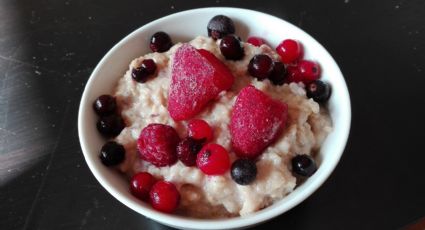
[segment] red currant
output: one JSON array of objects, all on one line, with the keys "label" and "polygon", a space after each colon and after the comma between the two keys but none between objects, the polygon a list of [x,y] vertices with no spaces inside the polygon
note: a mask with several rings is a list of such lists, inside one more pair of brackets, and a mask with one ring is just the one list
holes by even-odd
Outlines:
[{"label": "red currant", "polygon": [[301,58],[303,52],[303,48],[301,44],[297,41],[292,39],[286,39],[281,42],[276,48],[277,53],[279,54],[283,63],[287,64],[292,63],[296,61]]},{"label": "red currant", "polygon": [[157,210],[163,212],[167,213],[171,213],[175,211],[179,204],[180,200],[180,195],[175,185],[170,182],[164,181],[157,181],[153,186],[150,192],[150,199],[152,207]]},{"label": "red currant", "polygon": [[201,119],[193,119],[188,122],[188,136],[194,139],[199,140],[206,139],[204,140],[211,141],[213,137],[213,133],[212,129],[209,124],[205,121]]},{"label": "red currant", "polygon": [[259,47],[264,44],[265,44],[264,38],[263,40],[261,37],[254,36],[252,36],[247,39],[247,43],[249,43],[255,46]]},{"label": "red currant", "polygon": [[155,179],[150,173],[146,172],[139,172],[133,176],[130,182],[130,192],[136,197],[140,199],[145,201],[149,200],[149,193],[152,187],[155,183]]},{"label": "red currant", "polygon": [[314,81],[318,79],[320,75],[320,67],[318,63],[316,62],[305,60],[300,60],[297,65],[300,73],[303,78],[303,82],[306,83],[308,83]]},{"label": "red currant", "polygon": [[303,80],[302,76],[297,66],[287,66],[287,75],[286,82],[290,83],[291,82],[302,82]]},{"label": "red currant", "polygon": [[211,143],[204,146],[198,154],[196,163],[198,167],[204,174],[211,175],[219,175],[225,173],[230,167],[230,161],[228,152],[220,145]]}]

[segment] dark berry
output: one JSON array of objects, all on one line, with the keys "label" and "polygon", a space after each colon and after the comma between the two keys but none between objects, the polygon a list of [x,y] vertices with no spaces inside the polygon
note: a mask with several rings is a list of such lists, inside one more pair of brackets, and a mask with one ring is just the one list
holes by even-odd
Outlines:
[{"label": "dark berry", "polygon": [[258,54],[260,55],[255,55],[250,61],[248,67],[248,71],[252,76],[257,78],[258,80],[262,80],[268,77],[269,77],[273,70],[273,61],[268,55],[262,54]]},{"label": "dark berry", "polygon": [[173,164],[177,161],[177,157],[176,148],[180,140],[179,136],[174,128],[168,125],[160,124],[150,124],[143,129],[138,139],[137,145],[140,155],[142,159],[147,161],[158,167],[168,166]]},{"label": "dark berry", "polygon": [[315,80],[307,85],[306,88],[306,93],[308,98],[312,98],[313,100],[317,102],[322,103],[326,102],[330,97],[331,93],[331,89],[330,85],[320,80]]},{"label": "dark berry", "polygon": [[166,213],[171,213],[175,211],[179,204],[180,200],[180,195],[175,185],[170,182],[164,181],[157,181],[153,186],[150,192],[150,202],[153,208],[159,211]]},{"label": "dark berry", "polygon": [[300,176],[309,177],[315,173],[317,169],[317,167],[314,160],[308,155],[304,154],[302,155],[298,155],[293,158],[292,159],[292,171],[296,174]]},{"label": "dark berry", "polygon": [[215,15],[209,22],[207,28],[208,32],[208,36],[209,36],[216,40],[217,39],[224,37],[226,35],[235,33],[235,27],[233,22],[229,17],[222,15]]},{"label": "dark berry", "polygon": [[164,52],[168,50],[172,47],[173,44],[171,39],[169,35],[167,33],[160,31],[161,32],[157,32],[153,35],[152,36],[150,40],[150,47],[153,52],[160,52],[160,53]]},{"label": "dark berry", "polygon": [[106,137],[114,137],[120,134],[121,131],[125,128],[125,124],[123,119],[119,116],[114,114],[109,116],[100,118],[97,123],[97,128],[100,133]]},{"label": "dark berry", "polygon": [[94,109],[96,113],[100,116],[106,116],[114,113],[116,108],[116,102],[115,98],[110,95],[101,95],[94,101],[93,106]]},{"label": "dark berry", "polygon": [[228,152],[220,145],[211,143],[204,146],[198,154],[196,163],[198,167],[204,174],[209,175],[219,175],[225,173],[230,167],[230,161]]},{"label": "dark berry", "polygon": [[227,36],[223,37],[220,43],[220,50],[224,57],[229,60],[241,60],[244,55],[244,50],[242,44],[239,39],[239,38],[234,35],[225,35]]},{"label": "dark berry", "polygon": [[282,62],[286,64],[289,64],[296,61],[301,58],[303,53],[303,49],[302,45],[298,41],[291,39],[287,39],[283,41],[276,47],[277,54],[278,53],[281,58]]},{"label": "dark berry", "polygon": [[208,141],[211,141],[213,137],[213,133],[212,129],[209,124],[205,121],[201,119],[193,119],[188,122],[188,136],[198,140],[200,140],[204,139]]},{"label": "dark berry", "polygon": [[190,137],[188,137],[179,142],[177,146],[177,155],[180,161],[184,164],[189,167],[194,166],[196,165],[196,161],[198,152],[202,149],[204,142],[205,139],[200,140],[196,140]]},{"label": "dark berry", "polygon": [[233,163],[231,167],[231,176],[234,181],[238,184],[243,185],[247,185],[251,183],[255,180],[257,173],[257,168],[255,162],[251,160],[247,159],[239,159],[234,162]]},{"label": "dark berry", "polygon": [[320,75],[320,67],[318,63],[316,62],[306,60],[302,60],[297,63],[298,68],[300,73],[303,78],[303,82],[306,83],[308,83],[318,79]]},{"label": "dark berry", "polygon": [[252,36],[247,39],[247,43],[249,43],[255,46],[260,47],[261,45],[265,44],[264,38],[263,40],[261,37]]},{"label": "dark berry", "polygon": [[283,63],[281,62],[274,62],[274,66],[272,72],[269,76],[270,81],[275,85],[283,85],[286,79],[286,69]]},{"label": "dark berry", "polygon": [[147,201],[149,200],[149,193],[152,187],[155,183],[156,181],[155,179],[150,173],[146,172],[139,172],[132,177],[130,181],[130,192],[136,197],[142,200]]},{"label": "dark berry", "polygon": [[113,141],[108,142],[102,146],[100,153],[100,158],[102,163],[106,166],[112,166],[120,164],[125,158],[125,149],[122,145],[118,143]]},{"label": "dark berry", "polygon": [[156,66],[155,62],[151,59],[147,59],[143,60],[140,66],[136,68],[133,68],[132,71],[131,75],[134,80],[138,82],[143,83],[147,81],[149,77],[150,76],[154,74],[156,70]]}]

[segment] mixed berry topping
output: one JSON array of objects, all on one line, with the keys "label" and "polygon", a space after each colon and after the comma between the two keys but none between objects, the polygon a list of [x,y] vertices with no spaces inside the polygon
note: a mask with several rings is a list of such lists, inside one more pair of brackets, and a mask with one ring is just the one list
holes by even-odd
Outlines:
[{"label": "mixed berry topping", "polygon": [[123,129],[125,128],[125,124],[123,119],[119,116],[115,114],[114,114],[104,117],[100,117],[97,123],[97,127],[98,131],[104,136],[107,137],[114,137],[120,134]]},{"label": "mixed berry topping", "polygon": [[265,44],[265,42],[263,38],[255,36],[252,36],[247,39],[247,43],[249,43],[255,46],[259,47],[264,44]]},{"label": "mixed berry topping", "polygon": [[141,67],[133,68],[131,73],[132,79],[138,82],[143,83],[147,81],[149,77],[150,76],[154,74],[156,70],[156,65],[153,59],[146,59],[144,60],[143,60],[140,66]]},{"label": "mixed berry topping", "polygon": [[286,69],[283,63],[281,62],[274,62],[273,67],[273,69],[270,75],[269,76],[269,80],[275,85],[283,85],[286,79],[287,79],[286,70]]},{"label": "mixed berry topping", "polygon": [[109,141],[101,148],[100,155],[101,162],[106,166],[114,166],[119,164],[124,161],[125,157],[125,149],[122,145],[118,143],[113,141]]},{"label": "mixed berry topping", "polygon": [[296,174],[300,176],[307,177],[309,177],[315,173],[317,169],[316,163],[315,162],[311,156],[304,154],[302,155],[298,155],[293,158],[291,162],[292,164],[292,171]]},{"label": "mixed berry topping", "polygon": [[316,62],[305,60],[300,60],[297,64],[299,71],[303,79],[303,82],[308,83],[318,79],[320,75],[320,68],[318,63]]},{"label": "mixed berry topping", "polygon": [[197,165],[196,164],[197,155],[202,148],[204,144],[205,139],[197,140],[193,138],[189,137],[188,137],[179,142],[177,146],[177,155],[179,160],[185,165],[189,167]]},{"label": "mixed berry topping", "polygon": [[116,102],[115,98],[110,95],[101,95],[95,100],[93,104],[93,108],[97,115],[101,116],[105,116],[110,115],[114,113],[116,109]]},{"label": "mixed berry topping", "polygon": [[255,55],[250,61],[248,67],[248,71],[250,75],[258,79],[258,80],[262,80],[270,76],[273,70],[274,64],[272,59],[267,55],[263,54],[258,54],[260,55]]},{"label": "mixed berry topping", "polygon": [[286,39],[281,42],[276,48],[276,50],[279,55],[280,56],[283,63],[288,64],[295,62],[302,57],[303,53],[303,49],[302,45],[298,41],[291,39]]},{"label": "mixed berry topping", "polygon": [[188,122],[188,136],[194,139],[201,140],[211,141],[213,137],[213,133],[212,129],[209,124],[205,121],[201,119],[193,119]]},{"label": "mixed berry topping", "polygon": [[231,60],[238,60],[242,59],[244,55],[244,51],[243,46],[240,40],[237,36],[233,35],[227,35],[222,38],[222,39],[219,46],[222,54],[226,59]]},{"label": "mixed berry topping", "polygon": [[171,183],[166,181],[159,181],[155,183],[150,191],[150,202],[153,208],[159,211],[166,213],[171,213],[175,211],[178,206],[180,202],[180,195],[177,189],[174,184]]},{"label": "mixed berry topping", "polygon": [[220,175],[226,172],[230,167],[230,162],[229,155],[226,149],[220,145],[211,143],[204,146],[198,154],[196,163],[198,168],[205,174],[210,175]]},{"label": "mixed berry topping", "polygon": [[179,136],[174,128],[170,126],[162,124],[150,124],[143,129],[138,139],[137,145],[140,155],[142,159],[147,161],[158,167],[168,166],[173,164],[177,161],[177,157],[176,148],[180,140]]},{"label": "mixed berry topping", "polygon": [[202,49],[198,50],[188,44],[184,44],[175,52],[171,72],[171,82],[169,90],[168,105],[168,110],[170,115],[175,121],[186,120],[191,118],[196,115],[206,107],[210,101],[215,99],[221,91],[229,89],[233,85],[234,78],[230,70],[218,59],[210,52]]},{"label": "mixed berry topping", "polygon": [[277,100],[275,100],[263,92],[257,89],[253,86],[249,85],[241,90],[233,107],[230,123],[230,129],[232,146],[236,154],[240,157],[253,159],[257,157],[270,145],[286,126],[288,110],[287,104]]},{"label": "mixed berry topping", "polygon": [[239,160],[234,161],[231,167],[231,176],[234,181],[238,184],[243,185],[247,185],[251,183],[255,180],[257,173],[257,168],[255,163],[253,160],[245,159],[237,159]]},{"label": "mixed berry topping", "polygon": [[155,183],[156,181],[155,179],[150,173],[146,172],[139,172],[132,177],[130,181],[130,192],[136,197],[144,201],[149,201],[149,193],[152,187]]},{"label": "mixed berry topping", "polygon": [[317,102],[322,103],[326,102],[330,97],[331,91],[330,85],[320,80],[315,80],[307,85],[306,88],[306,93],[308,98],[312,98],[313,100]]},{"label": "mixed berry topping", "polygon": [[229,17],[222,15],[215,15],[209,22],[207,27],[208,35],[209,36],[216,40],[221,38],[229,34],[234,34],[235,32],[235,27],[233,22]]},{"label": "mixed berry topping", "polygon": [[168,51],[172,46],[173,45],[172,41],[170,37],[167,33],[161,31],[154,34],[153,34],[150,40],[150,47],[153,52],[160,52],[160,53]]}]

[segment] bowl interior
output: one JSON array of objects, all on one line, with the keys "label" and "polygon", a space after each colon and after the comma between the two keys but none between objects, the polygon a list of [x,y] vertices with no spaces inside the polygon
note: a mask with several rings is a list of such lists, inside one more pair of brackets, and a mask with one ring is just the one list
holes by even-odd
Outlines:
[{"label": "bowl interior", "polygon": [[[124,38],[108,52],[97,66],[90,77],[84,91],[80,106],[78,125],[80,141],[85,158],[92,172],[105,189],[125,205],[146,216],[167,225],[180,228],[207,229],[217,228],[226,229],[247,226],[261,222],[285,212],[305,199],[323,183],[333,170],[338,162],[343,151],[348,137],[351,119],[351,111],[349,95],[342,73],[331,56],[319,43],[306,33],[298,28],[278,18],[259,12],[235,8],[203,8],[178,13],[162,18],[145,25]],[[305,49],[305,59],[318,61],[322,68],[322,79],[331,83],[332,87],[332,95],[328,104],[334,127],[333,131],[327,138],[323,145],[319,154],[320,164],[318,171],[310,178],[293,192],[275,204],[248,217],[231,218],[224,220],[199,220],[160,213],[152,209],[147,205],[133,197],[128,190],[128,182],[118,173],[103,166],[99,161],[98,152],[105,141],[97,132],[95,125],[97,118],[92,109],[92,103],[100,94],[111,94],[119,78],[123,76],[131,60],[142,55],[150,52],[148,47],[150,35],[158,31],[164,31],[170,34],[174,43],[188,41],[199,35],[207,35],[206,26],[210,18],[218,14],[223,14],[232,18],[236,26],[236,32],[244,41],[249,35],[263,36],[271,47],[276,47],[279,42],[287,38],[293,38],[301,41]]]}]

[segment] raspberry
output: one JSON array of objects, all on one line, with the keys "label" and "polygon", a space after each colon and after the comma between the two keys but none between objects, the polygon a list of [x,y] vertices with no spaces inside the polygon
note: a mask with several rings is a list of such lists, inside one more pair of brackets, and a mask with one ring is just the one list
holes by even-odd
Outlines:
[{"label": "raspberry", "polygon": [[150,173],[146,172],[139,172],[132,177],[130,181],[130,192],[136,197],[142,200],[147,201],[149,200],[149,193],[152,187],[155,183],[155,179]]},{"label": "raspberry", "polygon": [[283,63],[288,64],[292,63],[296,61],[301,58],[303,53],[303,49],[302,45],[298,41],[291,39],[286,39],[281,42],[276,48],[276,50],[279,55],[280,56]]},{"label": "raspberry", "polygon": [[242,89],[239,94],[233,107],[230,124],[230,129],[232,146],[237,155],[242,158],[255,158],[261,154],[276,138],[279,135],[286,125],[287,115],[288,109],[287,104],[273,99],[263,92],[250,85]]},{"label": "raspberry", "polygon": [[158,167],[167,166],[174,164],[177,160],[176,147],[180,140],[178,135],[174,128],[170,126],[162,124],[150,124],[142,130],[138,140],[137,146],[142,159],[147,161]]},{"label": "raspberry", "polygon": [[211,175],[219,175],[225,173],[230,167],[230,161],[228,152],[220,145],[211,143],[204,146],[198,154],[196,163],[198,167],[204,174]]},{"label": "raspberry", "polygon": [[153,186],[150,192],[150,201],[153,208],[159,211],[166,213],[171,213],[175,211],[179,204],[180,200],[180,195],[175,185],[170,182],[164,181],[157,181]]},{"label": "raspberry", "polygon": [[196,164],[196,160],[198,152],[202,149],[204,142],[205,139],[200,140],[196,140],[190,137],[188,137],[179,142],[177,146],[177,154],[180,161],[184,164],[189,167],[197,165]]},{"label": "raspberry", "polygon": [[198,140],[204,139],[208,141],[211,141],[213,137],[213,132],[211,128],[207,122],[203,120],[199,119],[193,119],[188,122],[188,136]]},{"label": "raspberry", "polygon": [[205,50],[197,50],[189,44],[185,44],[178,48],[173,58],[171,74],[171,81],[168,102],[168,110],[172,118],[177,121],[189,119],[199,113],[210,101],[215,99],[221,91],[229,89],[233,85],[234,78],[229,69],[218,59],[211,53]]}]

